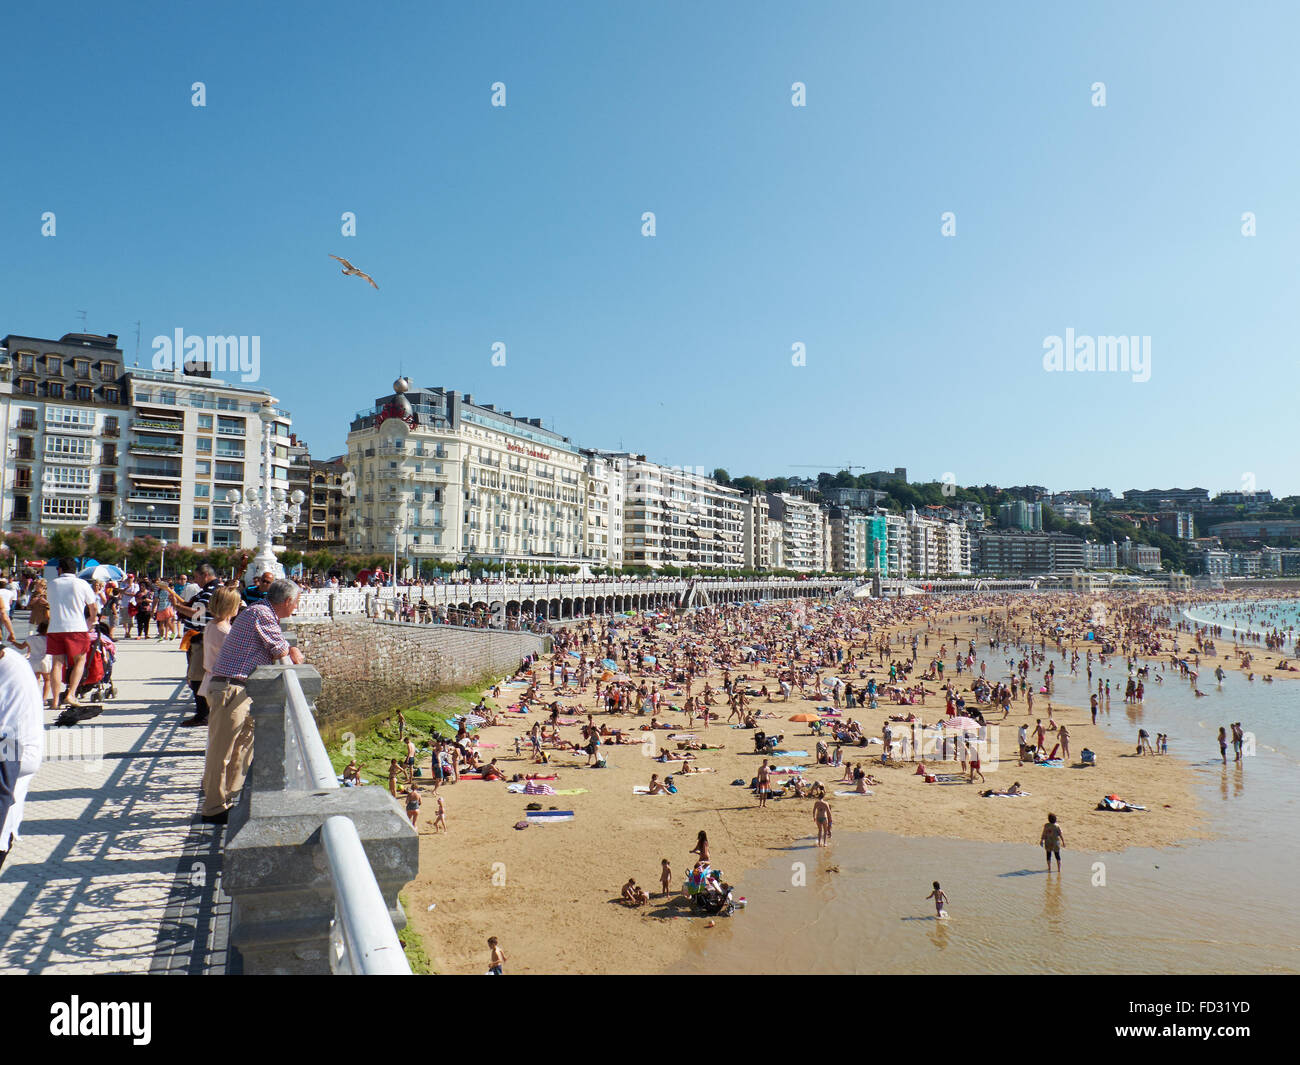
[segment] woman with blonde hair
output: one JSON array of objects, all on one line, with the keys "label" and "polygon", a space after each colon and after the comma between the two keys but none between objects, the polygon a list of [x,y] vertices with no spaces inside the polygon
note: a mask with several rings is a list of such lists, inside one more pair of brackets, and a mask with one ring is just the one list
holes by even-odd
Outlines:
[{"label": "woman with blonde hair", "polygon": [[203,634],[204,677],[196,694],[206,699],[209,692],[213,669],[231,628],[231,622],[241,605],[242,600],[237,589],[222,586],[213,593],[207,605],[208,620]]}]

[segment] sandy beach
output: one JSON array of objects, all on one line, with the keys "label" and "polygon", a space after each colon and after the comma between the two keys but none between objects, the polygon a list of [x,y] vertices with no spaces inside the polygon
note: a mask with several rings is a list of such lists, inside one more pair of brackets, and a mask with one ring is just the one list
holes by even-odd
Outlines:
[{"label": "sandy beach", "polygon": [[[633,789],[680,767],[656,762],[638,745],[605,745],[608,769],[585,768],[586,753],[552,753],[549,768],[514,754],[514,741],[546,714],[534,712],[478,732],[486,757],[496,756],[506,774],[555,773],[552,787],[581,792],[535,797],[508,793],[505,783],[467,780],[441,787],[450,831],[433,833],[433,788],[425,786],[421,823],[421,877],[407,889],[409,915],[439,973],[481,973],[486,969],[487,936],[499,936],[512,973],[655,972],[680,957],[689,926],[705,923],[679,897],[659,895],[660,860],[670,859],[675,894],[692,864],[697,832],[708,832],[713,864],[730,881],[814,832],[811,799],[785,798],[761,808],[748,786],[763,758],[754,752],[753,731],[713,723],[693,733],[726,749],[698,752],[697,764],[717,772],[676,776],[677,795],[635,795]],[[1121,685],[1093,727],[1087,709],[1052,702],[1052,718],[1069,729],[1074,763],[1085,746],[1098,753],[1095,768],[1017,766],[1017,727],[1047,716],[1047,696],[1038,695],[1030,718],[1023,697],[1012,703],[1010,717],[983,707],[998,730],[1000,760],[982,765],[988,784],[926,784],[910,762],[881,764],[881,746],[843,748],[845,762],[870,761],[866,769],[881,781],[870,796],[829,796],[836,832],[881,831],[904,837],[935,837],[1024,844],[1028,862],[1042,859],[1037,840],[1047,812],[1058,813],[1068,849],[1107,853],[1133,846],[1166,847],[1205,835],[1186,763],[1175,756],[1136,756],[1136,725],[1127,721],[1122,700],[1124,663],[1120,658],[1105,675]],[[1004,615],[1006,609],[968,603],[935,604],[927,613],[875,628],[871,645],[890,632],[892,661],[911,657],[910,632],[921,634],[917,666],[922,668],[944,639],[951,674],[954,633],[963,651],[974,638],[977,671],[986,662],[989,678],[1006,677],[1007,650],[990,651],[970,617]],[[776,765],[807,765],[806,779],[824,782],[829,793],[852,787],[839,781],[843,769],[814,765],[815,736],[789,716],[830,709],[831,704],[798,697],[798,688],[788,701],[750,700],[762,730],[785,734],[784,749],[810,752],[807,757],[773,758]],[[879,737],[888,714],[913,711],[930,724],[944,717],[944,698],[931,680],[924,706],[897,706],[881,700],[877,710],[840,710],[863,724],[865,735]],[[574,820],[515,829],[535,798],[547,809],[573,810]],[[583,721],[596,707],[593,687],[563,701],[565,715]],[[1114,793],[1149,808],[1141,814],[1098,812],[1100,796]],[[630,876],[652,895],[650,906],[630,909],[618,896]],[[685,732],[682,712],[660,715],[675,728],[656,733],[653,748],[676,746],[665,737]],[[601,708],[595,723],[634,729],[650,718],[607,714]],[[1019,798],[981,798],[984,788],[1005,789],[1015,780],[1030,795]],[[1028,674],[1034,680],[1053,662],[1058,675],[1070,667],[1048,642],[1046,661]],[[763,665],[733,666],[733,677],[748,675],[776,690]],[[723,722],[728,709],[719,667],[706,676],[718,693]],[[543,703],[553,698],[545,659],[536,668]],[[763,900],[755,897],[735,920],[762,920]],[[856,664],[879,682],[888,675],[873,652],[870,665]],[[660,654],[682,633],[653,631]],[[971,701],[969,673],[961,675],[957,690]],[[560,728],[564,739],[579,739],[579,723]],[[935,771],[956,774],[959,767],[951,761]],[[691,691],[700,693],[705,677],[698,676]],[[501,705],[519,695],[506,688]]]}]

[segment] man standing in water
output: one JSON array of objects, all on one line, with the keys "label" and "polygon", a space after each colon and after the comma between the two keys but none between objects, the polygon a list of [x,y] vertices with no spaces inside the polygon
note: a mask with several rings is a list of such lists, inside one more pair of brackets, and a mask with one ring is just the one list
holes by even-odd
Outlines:
[{"label": "man standing in water", "polygon": [[1056,857],[1058,874],[1060,870],[1060,850],[1063,843],[1063,836],[1054,813],[1048,813],[1048,822],[1044,825],[1040,838],[1040,843],[1045,849],[1048,869],[1050,873],[1052,857]]}]

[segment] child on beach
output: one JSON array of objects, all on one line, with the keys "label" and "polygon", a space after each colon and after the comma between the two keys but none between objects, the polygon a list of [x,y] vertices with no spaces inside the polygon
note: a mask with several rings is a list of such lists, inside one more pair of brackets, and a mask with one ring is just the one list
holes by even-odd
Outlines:
[{"label": "child on beach", "polygon": [[948,917],[945,907],[948,900],[946,893],[942,891],[939,882],[935,881],[933,884],[933,891],[927,896],[927,900],[934,899],[936,910],[936,918],[944,918]]},{"label": "child on beach", "polygon": [[503,975],[503,967],[507,959],[499,946],[499,942],[497,937],[494,936],[489,938],[487,942],[490,949],[490,966],[487,975]]},{"label": "child on beach", "polygon": [[663,858],[661,862],[660,882],[661,882],[662,893],[666,896],[671,894],[672,871],[670,866],[669,859]]},{"label": "child on beach", "polygon": [[442,796],[437,797],[436,813],[434,825],[434,832],[438,831],[447,832],[448,830],[445,818],[445,809],[444,800]]}]

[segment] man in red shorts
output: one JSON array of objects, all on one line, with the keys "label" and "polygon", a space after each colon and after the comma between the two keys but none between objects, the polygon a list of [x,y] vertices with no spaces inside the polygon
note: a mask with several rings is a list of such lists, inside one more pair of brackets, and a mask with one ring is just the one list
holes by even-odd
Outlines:
[{"label": "man in red shorts", "polygon": [[59,576],[48,584],[49,619],[47,650],[56,665],[52,678],[54,707],[58,709],[63,677],[62,665],[68,668],[66,706],[76,707],[75,694],[83,673],[89,648],[89,629],[97,617],[97,598],[90,584],[76,576],[76,563],[71,557],[59,560]]}]

